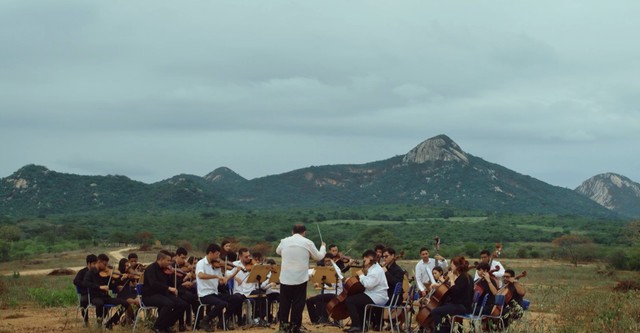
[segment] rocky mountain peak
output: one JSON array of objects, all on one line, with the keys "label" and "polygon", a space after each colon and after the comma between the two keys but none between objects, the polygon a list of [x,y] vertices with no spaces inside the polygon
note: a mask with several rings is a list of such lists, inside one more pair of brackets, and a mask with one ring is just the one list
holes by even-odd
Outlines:
[{"label": "rocky mountain peak", "polygon": [[220,167],[216,169],[203,177],[207,181],[215,183],[234,183],[247,181],[246,179],[239,175],[228,167]]},{"label": "rocky mountain peak", "polygon": [[[605,207],[611,210],[618,211],[623,210],[628,210],[640,203],[640,184],[636,183],[624,176],[614,173],[604,173],[592,177],[583,182],[575,191],[587,197]],[[623,212],[629,214],[630,212]]]},{"label": "rocky mountain peak", "polygon": [[404,156],[403,161],[405,163],[415,163],[420,164],[431,161],[457,161],[465,163],[469,162],[468,156],[455,142],[445,135],[439,135],[426,140],[415,147]]}]

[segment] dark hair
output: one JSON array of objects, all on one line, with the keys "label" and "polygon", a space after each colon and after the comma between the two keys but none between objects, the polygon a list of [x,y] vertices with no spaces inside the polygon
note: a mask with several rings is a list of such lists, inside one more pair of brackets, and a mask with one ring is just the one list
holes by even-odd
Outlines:
[{"label": "dark hair", "polygon": [[324,259],[334,259],[334,255],[330,253],[326,253],[324,257]]},{"label": "dark hair", "polygon": [[98,259],[96,255],[94,254],[88,254],[86,258],[86,264],[93,263],[97,262]]},{"label": "dark hair", "polygon": [[244,253],[249,252],[250,252],[248,248],[244,247],[242,249],[241,247],[238,251],[238,254],[241,255]]},{"label": "dark hair", "polygon": [[271,265],[275,265],[276,263],[277,262],[273,259],[270,258],[265,260],[265,264]]},{"label": "dark hair", "polygon": [[515,271],[511,269],[507,269],[506,268],[505,273],[508,273],[513,277],[517,276],[515,275]]},{"label": "dark hair", "polygon": [[223,247],[227,244],[231,243],[231,240],[226,239],[224,240],[223,240],[220,246]]},{"label": "dark hair", "polygon": [[188,251],[183,247],[180,247],[176,249],[176,255],[188,255]]},{"label": "dark hair", "polygon": [[128,255],[128,259],[132,259],[133,258],[138,259],[138,255],[135,253],[131,253]]},{"label": "dark hair", "polygon": [[421,254],[424,250],[425,251],[429,252],[429,249],[426,247],[422,247],[421,249],[420,247],[420,252]]},{"label": "dark hair", "polygon": [[335,244],[331,244],[327,247],[328,250],[332,250],[330,249],[334,248],[338,246]]},{"label": "dark hair", "polygon": [[207,248],[206,253],[207,254],[211,252],[219,252],[221,251],[221,247],[218,244],[212,243],[210,244],[209,244]]},{"label": "dark hair", "polygon": [[456,268],[456,271],[461,275],[464,273],[468,272],[469,268],[469,262],[462,256],[456,256],[450,261],[455,264]]},{"label": "dark hair", "polygon": [[396,253],[395,249],[394,249],[390,247],[386,248],[382,251],[385,252],[386,252],[390,254],[391,255],[395,255]]},{"label": "dark hair", "polygon": [[480,252],[480,256],[483,256],[481,255],[485,254],[489,256],[491,256],[491,252],[488,250],[485,249]]},{"label": "dark hair", "polygon": [[295,234],[301,234],[306,231],[306,227],[302,224],[297,224],[293,226],[292,232]]},{"label": "dark hair", "polygon": [[262,259],[263,257],[262,253],[260,252],[253,252],[252,255],[253,258],[256,259]]},{"label": "dark hair", "polygon": [[435,266],[432,270],[432,272],[435,271],[441,272],[440,273],[442,276],[444,273],[443,269],[441,269],[443,268],[439,266]]},{"label": "dark hair", "polygon": [[128,259],[126,258],[121,258],[118,264],[118,271],[123,274],[126,273],[126,265],[128,261]]},{"label": "dark hair", "polygon": [[376,252],[372,250],[369,249],[369,250],[364,251],[362,255],[362,258],[369,257],[375,258],[376,256]]},{"label": "dark hair", "polygon": [[490,268],[489,263],[481,262],[476,266],[477,271],[478,270],[482,270],[488,272],[490,271]]},{"label": "dark hair", "polygon": [[102,253],[97,256],[98,261],[107,262],[109,261],[109,257],[106,254]]},{"label": "dark hair", "polygon": [[381,244],[377,244],[376,246],[375,244],[374,251],[374,252],[380,250],[384,251],[385,247],[385,246]]},{"label": "dark hair", "polygon": [[170,258],[171,257],[171,253],[169,251],[165,250],[160,250],[157,255],[156,258],[156,260],[159,260],[164,259],[168,257]]}]

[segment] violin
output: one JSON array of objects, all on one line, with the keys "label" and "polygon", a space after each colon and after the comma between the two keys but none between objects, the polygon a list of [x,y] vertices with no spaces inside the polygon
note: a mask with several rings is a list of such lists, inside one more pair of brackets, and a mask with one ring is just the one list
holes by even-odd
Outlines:
[{"label": "violin", "polygon": [[108,269],[99,272],[99,276],[103,278],[107,278],[120,279],[123,275],[123,274],[117,271],[116,271],[112,268],[106,268]]},{"label": "violin", "polygon": [[336,262],[340,261],[346,264],[347,264],[353,260],[353,265],[359,266],[361,265],[359,261],[354,259],[351,257],[345,255],[340,252],[334,257],[334,261]]}]

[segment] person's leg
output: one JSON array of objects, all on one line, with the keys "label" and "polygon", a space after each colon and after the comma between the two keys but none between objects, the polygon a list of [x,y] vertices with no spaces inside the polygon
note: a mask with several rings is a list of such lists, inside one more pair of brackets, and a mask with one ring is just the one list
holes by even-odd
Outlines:
[{"label": "person's leg", "polygon": [[302,325],[302,317],[304,309],[306,297],[307,286],[307,282],[295,286],[295,290],[293,295],[291,307],[291,322],[292,332],[297,333]]},{"label": "person's leg", "polygon": [[352,322],[352,328],[357,328],[361,329],[363,326],[363,317],[364,309],[367,304],[373,304],[373,302],[369,296],[363,293],[347,297],[345,302]]},{"label": "person's leg", "polygon": [[171,319],[171,314],[173,310],[174,302],[167,297],[163,295],[152,295],[150,296],[143,296],[143,303],[148,306],[154,306],[158,307],[158,316],[154,324],[154,328],[162,330],[166,330],[170,326],[169,323]]},{"label": "person's leg", "polygon": [[103,322],[101,322],[104,317],[104,306],[105,302],[103,298],[97,297],[91,297],[91,302],[96,308],[96,315],[99,322],[100,324]]},{"label": "person's leg", "polygon": [[280,303],[278,315],[279,320],[281,328],[284,329],[288,328],[290,323],[290,315],[292,303],[294,286],[286,285],[281,283],[280,292],[279,303]]},{"label": "person's leg", "polygon": [[306,306],[309,317],[312,324],[314,324],[318,323],[319,318],[316,307],[317,307],[319,302],[319,298],[320,294],[315,296],[311,297],[306,300]]}]

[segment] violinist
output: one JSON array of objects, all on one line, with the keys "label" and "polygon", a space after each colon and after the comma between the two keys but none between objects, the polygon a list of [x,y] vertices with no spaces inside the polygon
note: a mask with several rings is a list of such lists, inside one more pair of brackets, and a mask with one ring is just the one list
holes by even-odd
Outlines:
[{"label": "violinist", "polygon": [[[388,296],[390,300],[394,291],[393,289],[397,283],[402,283],[404,279],[405,272],[396,262],[397,258],[395,249],[389,247],[384,250],[382,258],[383,262],[383,269],[385,272],[385,277],[387,281],[388,289]],[[398,302],[402,301],[398,297]]]},{"label": "violinist", "polygon": [[292,229],[292,236],[282,239],[275,252],[282,256],[280,282],[281,282],[279,319],[280,323],[280,331],[295,333],[299,333],[302,325],[302,316],[304,309],[306,299],[307,285],[309,278],[308,272],[309,266],[309,259],[318,260],[322,259],[326,253],[326,245],[323,241],[319,251],[315,246],[313,242],[305,237],[306,233],[306,227],[302,224],[296,224]]},{"label": "violinist", "polygon": [[388,286],[384,271],[376,260],[376,252],[372,250],[367,250],[362,254],[364,268],[356,273],[358,275],[360,283],[365,287],[364,293],[355,294],[347,297],[345,301],[352,322],[352,326],[345,332],[361,332],[363,329],[363,317],[364,309],[367,304],[372,304],[383,305],[389,301],[388,292]]},{"label": "violinist", "polygon": [[223,261],[227,261],[225,262],[231,263],[237,260],[238,258],[237,254],[232,250],[232,244],[231,240],[227,239],[226,239],[222,241],[221,246],[220,260]]},{"label": "violinist", "polygon": [[383,244],[377,244],[376,246],[375,244],[374,250],[376,255],[375,260],[377,263],[382,264],[382,258],[385,247]]},{"label": "violinist", "polygon": [[[121,274],[118,278],[114,279],[117,284],[117,298],[127,301],[131,305],[140,306],[135,289],[135,284],[133,287],[132,285],[135,281],[130,273],[128,269],[128,259],[122,258],[118,264],[118,270]],[[133,308],[129,307],[128,311],[131,311],[128,314],[128,318],[134,318]]]},{"label": "violinist", "polygon": [[156,256],[156,261],[148,266],[145,270],[145,276],[142,288],[142,300],[146,305],[158,307],[158,315],[153,327],[154,333],[163,333],[170,332],[172,327],[184,311],[188,304],[178,297],[178,289],[171,285],[174,283],[169,284],[167,275],[164,271],[169,271],[172,264],[171,259],[173,254],[162,249]]},{"label": "violinist", "polygon": [[497,278],[493,277],[490,271],[488,263],[480,262],[476,268],[476,272],[480,279],[475,282],[474,290],[480,293],[480,300],[484,299],[485,295],[488,295],[487,301],[483,310],[482,315],[488,315],[491,313],[493,306],[495,302],[495,295],[498,293]]},{"label": "violinist", "polygon": [[[311,297],[306,300],[307,311],[310,319],[313,324],[325,324],[329,323],[327,309],[326,311],[326,306],[329,301],[342,292],[342,283],[330,284],[325,284],[325,288],[332,289],[331,293],[323,290],[325,292]],[[326,253],[321,266],[325,266],[330,267],[334,258],[332,253]],[[316,273],[314,269],[312,273]]]},{"label": "violinist", "polygon": [[88,301],[88,292],[86,287],[84,284],[84,278],[87,272],[95,267],[97,262],[97,256],[94,254],[89,254],[86,258],[86,267],[79,270],[74,279],[73,283],[79,291],[80,295],[80,305],[82,309],[82,313],[84,320],[84,325],[88,327],[88,315],[87,311]]},{"label": "violinist", "polygon": [[[238,299],[227,293],[220,293],[218,289],[218,284],[226,284],[229,280],[234,278],[234,276],[224,276],[223,269],[224,264],[220,259],[220,253],[221,249],[219,245],[212,243],[207,248],[205,257],[198,261],[195,268],[197,284],[197,291],[200,302],[213,307],[213,309],[207,311],[206,315],[197,323],[199,327],[207,332],[213,332],[211,321],[215,318],[222,317],[222,311],[226,308],[224,319],[227,323],[227,328],[232,329],[233,325],[232,316],[242,307],[242,299],[238,303]],[[222,321],[219,326],[222,327]]]},{"label": "violinist", "polygon": [[[280,283],[275,283],[271,281],[271,277],[273,272],[273,270],[268,273],[267,278],[263,283],[262,286],[266,291],[267,303],[268,312],[267,317],[268,322],[270,323],[274,322],[274,317],[271,311],[273,304],[277,302],[280,296]],[[274,259],[266,259],[264,264],[275,267],[276,263]]]},{"label": "violinist", "polygon": [[447,316],[452,316],[470,312],[473,298],[473,281],[471,277],[468,273],[469,267],[468,261],[463,256],[458,256],[451,260],[449,268],[450,270],[447,275],[448,282],[450,285],[448,293],[449,299],[431,311],[431,315],[433,319],[435,332],[449,332],[448,323],[444,322]]},{"label": "violinist", "polygon": [[[238,251],[239,260],[233,262],[234,268],[226,272],[226,276],[234,276],[233,297],[241,303],[251,295],[254,295],[258,293],[258,283],[255,282],[251,283],[247,282],[252,268],[255,263],[249,249],[247,248],[240,248]],[[256,318],[263,318],[266,314],[265,304],[262,300],[254,303],[256,308],[253,312]],[[238,318],[242,318],[241,307],[236,314]],[[254,318],[246,318],[248,322]],[[266,275],[265,277],[262,279],[266,279]]]},{"label": "violinist", "polygon": [[421,260],[416,264],[415,269],[415,276],[418,288],[422,296],[425,297],[428,291],[427,288],[429,285],[437,282],[431,271],[436,267],[442,267],[443,269],[447,267],[447,261],[441,257],[437,259],[431,258],[429,256],[429,250],[425,247],[421,247],[420,252]]},{"label": "violinist", "polygon": [[[131,313],[129,310],[130,306],[128,301],[112,297],[109,293],[111,289],[115,288],[114,271],[108,267],[109,257],[105,254],[98,254],[95,267],[90,269],[85,275],[83,284],[88,290],[88,294],[92,304],[96,306],[96,313],[98,318],[98,322],[102,324],[102,320],[106,314],[104,311],[104,304],[110,304],[119,305],[126,309],[127,313]],[[107,329],[112,329],[113,325],[119,322],[122,312],[120,311],[115,314],[104,324]]]},{"label": "violinist", "polygon": [[[340,253],[337,245],[333,244],[328,246],[327,251],[332,254],[333,260],[336,264],[342,273],[347,272],[356,261],[354,259],[347,257]],[[320,262],[317,263],[320,264]]]},{"label": "violinist", "polygon": [[[178,292],[178,297],[184,301],[189,305],[185,309],[184,313],[179,315],[178,322],[180,331],[186,330],[186,327],[192,325],[192,310],[194,314],[199,305],[197,294],[194,289],[194,274],[187,262],[188,251],[183,247],[178,247],[176,251],[175,261],[176,265],[176,269],[175,273]],[[185,316],[186,318],[186,326],[185,323]]]},{"label": "violinist", "polygon": [[[481,251],[480,256],[481,262],[484,262],[488,264],[490,268],[490,271],[493,271],[493,275],[498,279],[498,286],[500,289],[503,285],[503,277],[505,270],[503,266],[499,261],[495,259],[495,255],[491,255],[490,251],[485,249]],[[480,278],[477,272],[474,277],[474,281],[476,281]],[[498,269],[496,270],[495,266],[498,266]]]}]

